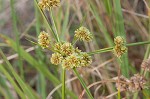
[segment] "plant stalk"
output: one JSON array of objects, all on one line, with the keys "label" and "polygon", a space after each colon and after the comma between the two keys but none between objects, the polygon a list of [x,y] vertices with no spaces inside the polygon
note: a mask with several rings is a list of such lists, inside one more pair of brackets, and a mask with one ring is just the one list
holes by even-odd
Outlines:
[{"label": "plant stalk", "polygon": [[65,74],[66,70],[64,69],[63,68],[62,75],[62,99],[65,99]]},{"label": "plant stalk", "polygon": [[85,90],[87,94],[90,99],[94,99],[92,95],[87,87],[85,83],[78,72],[77,72],[76,68],[73,68],[74,73],[75,73],[79,80]]}]

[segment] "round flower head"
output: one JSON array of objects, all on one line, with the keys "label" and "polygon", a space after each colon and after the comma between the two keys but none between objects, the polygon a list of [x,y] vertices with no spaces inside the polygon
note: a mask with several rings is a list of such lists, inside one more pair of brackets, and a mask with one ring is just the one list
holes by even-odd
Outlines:
[{"label": "round flower head", "polygon": [[61,48],[63,44],[62,42],[58,42],[54,44],[54,50],[60,53],[61,52]]},{"label": "round flower head", "polygon": [[50,3],[49,4],[50,7],[55,7],[60,5],[60,0],[49,0]]},{"label": "round flower head", "polygon": [[68,69],[72,68],[79,67],[80,63],[80,57],[75,53],[65,58],[62,62],[62,67]]},{"label": "round flower head", "polygon": [[125,40],[120,36],[118,36],[114,38],[114,43],[118,46],[120,46],[124,44],[125,42]]},{"label": "round flower head", "polygon": [[57,53],[53,53],[55,54],[52,54],[51,60],[50,58],[52,64],[57,65],[61,63],[63,59],[64,58],[60,55],[62,54]]},{"label": "round flower head", "polygon": [[75,37],[79,39],[80,40],[87,41],[91,41],[93,37],[92,36],[92,35],[86,27],[81,26],[80,28],[75,31]]},{"label": "round flower head", "polygon": [[45,9],[49,9],[49,0],[43,0],[38,3],[38,4],[40,8],[40,9],[45,10]]},{"label": "round flower head", "polygon": [[119,58],[125,53],[127,52],[127,47],[123,46],[115,46],[113,50],[114,50],[114,54]]},{"label": "round flower head", "polygon": [[59,6],[60,4],[60,0],[42,0],[42,1],[38,3],[39,7],[43,10],[47,9],[48,10],[53,7]]},{"label": "round flower head", "polygon": [[50,43],[50,38],[49,34],[44,31],[40,32],[40,33],[38,37],[38,44],[43,48],[48,48]]},{"label": "round flower head", "polygon": [[74,51],[74,49],[72,45],[70,45],[72,44],[67,42],[65,43],[61,46],[61,52],[60,53],[65,56],[71,55]]},{"label": "round flower head", "polygon": [[146,83],[146,79],[142,76],[139,74],[135,74],[134,76],[130,78],[130,80],[129,91],[133,91],[132,92],[136,91],[140,91],[140,90],[144,89]]},{"label": "round flower head", "polygon": [[83,52],[82,52],[80,56],[81,56],[81,61],[80,59],[81,63],[81,66],[89,66],[92,62],[92,60],[91,55],[90,57],[87,53]]}]

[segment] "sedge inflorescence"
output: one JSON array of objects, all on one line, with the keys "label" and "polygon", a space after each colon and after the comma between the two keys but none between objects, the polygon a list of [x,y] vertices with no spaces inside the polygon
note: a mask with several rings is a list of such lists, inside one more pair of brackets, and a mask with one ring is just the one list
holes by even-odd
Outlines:
[{"label": "sedge inflorescence", "polygon": [[118,90],[120,89],[121,90],[125,90],[133,92],[138,91],[139,91],[145,88],[146,84],[146,79],[144,78],[145,77],[139,74],[134,74],[134,76],[133,76],[129,79],[128,79],[123,76],[122,75],[119,79],[119,81],[117,81],[116,86]]},{"label": "sedge inflorescence", "polygon": [[75,37],[80,40],[84,41],[88,41],[87,42],[92,40],[93,37],[89,30],[85,27],[82,26],[76,30],[75,33]]},{"label": "sedge inflorescence", "polygon": [[113,51],[114,49],[114,54],[119,58],[125,53],[127,52],[127,47],[125,46],[125,42],[124,38],[120,37],[122,36],[116,36],[118,37],[114,38],[114,41],[115,45]]},{"label": "sedge inflorescence", "polygon": [[50,8],[55,7],[60,5],[60,0],[43,0],[38,3],[38,4],[40,8],[40,9],[45,10],[45,9],[49,10]]},{"label": "sedge inflorescence", "polygon": [[150,73],[150,58],[149,58],[145,60],[144,60],[141,65],[141,68],[146,71],[149,71]]},{"label": "sedge inflorescence", "polygon": [[[71,43],[67,42],[58,42],[54,44],[54,49],[55,53],[53,54],[58,53],[60,54],[56,56],[58,56],[60,57],[57,57],[57,60],[61,60],[59,62],[59,64],[62,64],[62,67],[66,69],[69,69],[78,67],[89,66],[91,64],[92,60],[91,58],[87,53],[83,52],[77,48],[74,48]],[[55,57],[51,57],[51,63],[57,65],[58,65],[58,61],[56,61],[56,64],[54,60],[56,60],[56,59]]]},{"label": "sedge inflorescence", "polygon": [[[48,48],[50,43],[50,37],[47,32],[42,31],[38,37],[38,42],[41,47],[44,48],[52,49],[53,53],[54,52],[51,57],[50,60],[52,64],[57,65],[61,64],[63,69],[69,69],[73,68],[89,66],[92,62],[92,60],[91,56],[89,56],[86,52],[82,52],[78,47],[74,47],[71,43],[67,42],[60,42],[62,41],[54,43],[54,45],[50,46],[53,48]],[[84,31],[81,31],[85,33],[85,35],[82,35],[84,36],[80,38],[83,40],[90,41],[92,37],[92,36],[88,30],[84,26],[84,29],[79,29],[78,32],[82,30]],[[76,34],[75,35],[77,38]],[[89,36],[91,37],[88,37]]]},{"label": "sedge inflorescence", "polygon": [[44,31],[40,32],[40,33],[38,37],[38,43],[44,50],[44,48],[48,48],[50,43],[50,35]]}]

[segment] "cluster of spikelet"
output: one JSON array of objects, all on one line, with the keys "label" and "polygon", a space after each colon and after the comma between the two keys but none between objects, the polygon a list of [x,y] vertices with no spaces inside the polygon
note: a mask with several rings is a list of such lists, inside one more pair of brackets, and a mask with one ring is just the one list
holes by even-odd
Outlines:
[{"label": "cluster of spikelet", "polygon": [[91,58],[87,53],[83,52],[77,48],[75,48],[70,44],[72,43],[64,42],[59,42],[55,44],[54,47],[54,52],[56,53],[52,54],[51,61],[51,63],[57,65],[61,64],[63,68],[67,69],[79,67],[88,66],[91,64],[92,60]]},{"label": "cluster of spikelet", "polygon": [[[67,42],[56,42],[52,48],[54,53],[53,53],[51,58],[50,60],[52,64],[57,65],[61,64],[63,68],[67,69],[79,67],[89,66],[92,62],[91,56],[89,56],[86,52],[82,52],[82,51],[77,48],[79,47],[74,48],[74,47],[71,43]],[[84,27],[81,27],[75,31],[75,37],[78,39],[85,41],[90,41],[92,38],[92,36],[88,29]],[[47,33],[43,31],[43,33],[42,31],[38,37],[38,44],[43,48],[48,48],[50,43],[50,38],[48,34],[49,33]],[[85,34],[82,34],[83,33]]]},{"label": "cluster of spikelet", "polygon": [[121,90],[135,92],[135,91],[139,91],[145,88],[146,83],[146,79],[144,78],[145,77],[139,74],[136,74],[133,76],[129,79],[128,79],[123,76],[120,77],[116,84],[117,89],[119,90],[120,89]]},{"label": "cluster of spikelet", "polygon": [[45,9],[49,10],[50,8],[55,7],[60,5],[60,0],[43,0],[38,3],[38,4],[40,8],[40,9],[45,10]]},{"label": "cluster of spikelet", "polygon": [[118,37],[114,38],[114,41],[115,45],[113,51],[114,49],[114,53],[119,59],[126,51],[127,53],[127,47],[125,45],[125,40],[120,36],[116,36]]},{"label": "cluster of spikelet", "polygon": [[44,31],[42,31],[38,37],[38,43],[44,50],[44,48],[48,48],[50,44],[50,35]]},{"label": "cluster of spikelet", "polygon": [[86,27],[81,26],[80,28],[75,31],[75,37],[80,40],[85,41],[91,41],[93,37],[92,35]]}]

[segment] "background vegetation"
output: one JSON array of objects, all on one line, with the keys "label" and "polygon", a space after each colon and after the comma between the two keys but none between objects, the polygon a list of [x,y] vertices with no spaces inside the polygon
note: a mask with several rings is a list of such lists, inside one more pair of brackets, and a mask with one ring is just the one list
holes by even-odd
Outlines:
[{"label": "background vegetation", "polygon": [[[44,51],[38,46],[34,44],[27,40],[27,38],[37,43],[37,38],[40,32],[40,31],[44,30],[50,33],[49,27],[44,19],[41,14],[34,0],[0,0],[0,57],[1,55],[0,64],[0,99],[26,99],[28,96],[28,99],[44,99],[48,98],[53,97],[53,99],[61,99],[61,72],[62,70],[60,66],[55,66],[50,63],[50,57],[52,52],[45,50]],[[83,51],[89,52],[100,49],[110,47],[114,45],[113,41],[114,37],[118,35],[122,36],[126,39],[126,43],[133,43],[145,41],[150,41],[150,9],[149,11],[150,4],[150,0],[61,0],[61,6],[53,9],[54,20],[60,37],[63,40],[71,41],[74,35],[74,31],[78,28],[81,22],[83,21],[83,26],[85,26],[93,33],[94,37],[93,41],[89,43],[83,42],[77,42],[76,46]],[[105,81],[109,79],[117,77],[120,69],[121,69],[121,75],[128,77],[134,76],[133,74],[141,72],[141,64],[143,60],[148,58],[150,54],[150,45],[141,45],[139,46],[128,47],[128,52],[121,58],[122,62],[121,62],[114,56],[112,52],[104,53],[93,55],[93,62],[91,66],[84,68],[79,68],[77,69],[83,78],[86,83],[90,88],[90,90],[95,99],[103,99],[104,97],[110,99],[115,99],[118,97],[116,88],[114,83],[105,82],[100,84],[99,81]],[[82,86],[77,78],[74,74],[72,70],[68,70],[70,71],[66,71],[66,88],[72,91],[67,91],[66,96],[69,99],[75,99],[82,96],[82,99],[87,99],[87,94],[82,90],[84,90]],[[150,95],[150,89],[146,89],[139,92],[133,92],[132,94],[128,92],[121,92],[121,97],[129,99],[149,99]],[[46,10],[46,15],[48,16],[49,24],[51,21],[50,13]],[[147,72],[147,80],[149,83],[149,75]]]}]

